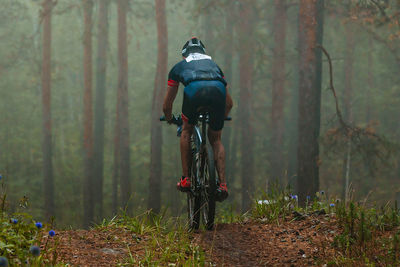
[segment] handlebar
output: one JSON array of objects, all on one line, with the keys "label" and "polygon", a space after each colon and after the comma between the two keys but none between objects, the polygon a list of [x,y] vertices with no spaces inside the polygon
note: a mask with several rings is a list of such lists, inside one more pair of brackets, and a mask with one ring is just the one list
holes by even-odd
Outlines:
[{"label": "handlebar", "polygon": [[[178,126],[181,126],[183,124],[181,115],[180,115],[176,117],[174,116],[176,115],[172,115],[172,119],[169,122],[169,123],[174,124]],[[167,121],[164,115],[160,117],[160,121]]]},{"label": "handlebar", "polygon": [[[183,124],[181,115],[180,115],[176,117],[174,116],[176,115],[172,115],[172,118],[170,122],[172,124],[176,124],[174,125],[181,126]],[[160,121],[166,121],[166,119],[164,115],[160,117]],[[224,119],[226,121],[231,121],[232,119],[233,118],[229,116]]]},{"label": "handlebar", "polygon": [[[169,122],[169,123],[174,124],[178,126],[177,131],[177,136],[180,137],[182,132],[182,127],[183,123],[181,115],[178,116],[172,115],[172,119]],[[166,119],[164,115],[160,117],[160,121],[166,121]],[[233,119],[229,116],[225,118],[225,121],[230,121]]]}]

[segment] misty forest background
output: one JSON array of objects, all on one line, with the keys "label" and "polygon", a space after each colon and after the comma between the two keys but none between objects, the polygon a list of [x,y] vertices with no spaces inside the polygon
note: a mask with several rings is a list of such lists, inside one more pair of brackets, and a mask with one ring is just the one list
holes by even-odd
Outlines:
[{"label": "misty forest background", "polygon": [[[272,184],[289,185],[299,194],[300,201],[313,192],[324,190],[330,197],[345,199],[368,200],[382,204],[394,200],[400,188],[400,159],[397,151],[400,137],[400,0],[329,0],[244,0],[240,1],[224,0],[129,0],[42,0],[1,0],[0,17],[0,170],[11,212],[27,205],[28,211],[38,218],[55,216],[57,225],[88,226],[91,222],[112,217],[121,207],[133,215],[151,209],[177,216],[185,214],[186,198],[175,190],[177,179],[181,174],[179,143],[175,128],[158,122],[169,69],[181,59],[180,52],[183,45],[191,36],[198,36],[204,43],[208,52],[225,73],[234,102],[232,113],[233,121],[225,123],[224,142],[227,153],[227,176],[230,195],[228,200],[219,206],[219,213],[246,211],[261,192],[271,190]],[[320,42],[331,57],[334,85],[339,105],[337,112],[330,83],[329,62],[319,46]],[[299,135],[303,129],[310,129],[317,147]],[[182,84],[174,106],[174,113],[179,115],[182,101]],[[298,174],[303,162],[308,163],[313,171],[310,175]],[[322,58],[322,82],[305,83],[307,79],[317,79]],[[308,46],[315,55],[304,59],[303,52]],[[315,66],[317,75],[309,78],[310,66]],[[313,153],[310,161],[303,153],[304,149]],[[311,101],[300,96],[315,97]]]}]

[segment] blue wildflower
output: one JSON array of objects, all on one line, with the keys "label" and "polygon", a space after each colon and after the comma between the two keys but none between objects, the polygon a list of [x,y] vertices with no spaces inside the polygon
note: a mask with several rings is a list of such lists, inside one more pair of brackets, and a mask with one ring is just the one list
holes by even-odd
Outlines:
[{"label": "blue wildflower", "polygon": [[14,224],[17,224],[18,223],[18,219],[13,218],[12,220],[11,218],[11,222]]},{"label": "blue wildflower", "polygon": [[49,232],[49,236],[52,237],[55,235],[55,231],[54,230],[50,230]]},{"label": "blue wildflower", "polygon": [[39,256],[40,254],[40,248],[37,246],[31,246],[30,249],[31,254],[35,256]]},{"label": "blue wildflower", "polygon": [[7,258],[3,257],[0,257],[0,267],[7,267],[8,266],[8,262]]},{"label": "blue wildflower", "polygon": [[36,222],[35,225],[38,229],[42,228],[43,226],[41,222]]},{"label": "blue wildflower", "polygon": [[306,199],[309,200],[312,198],[310,196],[306,196]]},{"label": "blue wildflower", "polygon": [[0,181],[2,179],[2,175],[0,173]]},{"label": "blue wildflower", "polygon": [[331,202],[330,207],[334,207],[335,205],[336,204],[332,203]]},{"label": "blue wildflower", "polygon": [[297,195],[293,195],[292,198],[296,200],[298,199],[298,196]]}]

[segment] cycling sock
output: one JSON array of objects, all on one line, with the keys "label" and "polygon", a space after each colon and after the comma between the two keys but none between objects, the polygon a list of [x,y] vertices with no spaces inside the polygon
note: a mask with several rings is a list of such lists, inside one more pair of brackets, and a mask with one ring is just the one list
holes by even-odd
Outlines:
[{"label": "cycling sock", "polygon": [[178,190],[183,191],[191,190],[190,189],[190,184],[191,186],[190,177],[188,177],[182,176],[180,180],[181,181],[177,183],[177,186]]},{"label": "cycling sock", "polygon": [[225,183],[220,183],[219,186],[219,188],[225,190],[223,191],[228,191],[227,186],[227,184]]}]

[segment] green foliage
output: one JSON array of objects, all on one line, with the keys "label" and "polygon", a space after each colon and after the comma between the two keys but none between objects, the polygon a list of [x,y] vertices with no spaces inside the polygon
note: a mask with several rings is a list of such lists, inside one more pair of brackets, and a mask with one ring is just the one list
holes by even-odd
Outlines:
[{"label": "green foliage", "polygon": [[216,219],[215,219],[217,224],[226,223],[232,223],[244,221],[245,215],[236,212],[237,209],[231,204],[226,201],[217,206],[216,215]]},{"label": "green foliage", "polygon": [[[374,263],[378,264],[385,263],[385,265],[398,265],[399,241],[399,234],[396,230],[399,224],[399,214],[397,208],[387,205],[379,209],[375,208],[369,208],[351,201],[348,205],[338,205],[336,215],[338,222],[342,227],[342,233],[335,238],[333,245],[341,251],[346,259],[351,259],[364,262],[367,266]],[[389,232],[390,238],[385,237]],[[339,265],[341,261],[337,261],[336,264]]]},{"label": "green foliage", "polygon": [[42,254],[36,257],[30,252],[30,247],[34,245],[38,245],[43,235],[44,230],[35,226],[35,222],[32,217],[32,216],[25,213],[15,213],[10,216],[4,210],[0,215],[0,255],[7,258],[11,266],[24,264],[28,262],[34,265],[44,262]]},{"label": "green foliage", "polygon": [[179,218],[171,218],[167,219],[162,215],[155,214],[151,212],[147,212],[137,216],[131,217],[124,213],[119,216],[115,217],[109,221],[105,221],[97,227],[106,231],[108,227],[112,227],[123,228],[139,235],[148,237],[145,247],[145,255],[141,257],[130,252],[128,257],[125,262],[120,263],[119,266],[164,266],[168,265],[181,266],[204,266],[205,262],[205,253],[193,240],[193,238],[187,230],[187,225],[181,222]]},{"label": "green foliage", "polygon": [[340,231],[331,244],[336,250],[336,255],[332,260],[326,259],[328,266],[353,266],[357,265],[368,266],[396,266],[400,264],[399,258],[400,252],[400,235],[399,226],[400,216],[397,204],[393,206],[388,204],[379,208],[375,207],[368,207],[364,204],[353,202],[346,203],[327,198],[323,192],[318,192],[314,201],[306,202],[304,207],[297,206],[297,197],[293,196],[288,193],[283,192],[278,194],[274,193],[268,194],[264,193],[261,201],[256,202],[251,211],[250,218],[254,219],[267,223],[280,223],[285,220],[293,220],[304,219],[309,216],[313,216],[318,215],[327,216],[335,221],[339,226]]},{"label": "green foliage", "polygon": [[256,202],[252,210],[251,215],[253,218],[260,219],[264,222],[268,223],[275,222],[279,222],[279,219],[285,218],[287,216],[291,214],[297,204],[297,197],[292,196],[286,192],[282,192],[273,190],[271,193],[264,193],[261,198],[262,200]]},{"label": "green foliage", "polygon": [[[19,211],[12,214],[8,213],[7,209],[7,200],[4,183],[1,178],[4,178],[0,175],[0,253],[0,257],[3,257],[7,259],[10,266],[42,266],[46,265],[53,266],[65,266],[61,263],[56,263],[57,257],[57,253],[56,251],[58,243],[57,237],[54,237],[55,231],[51,230],[48,237],[56,239],[52,246],[48,246],[48,239],[41,248],[43,238],[50,229],[41,223],[35,220],[33,216],[25,212]],[[24,210],[28,205],[28,201],[24,196],[19,203],[20,210]]]}]

